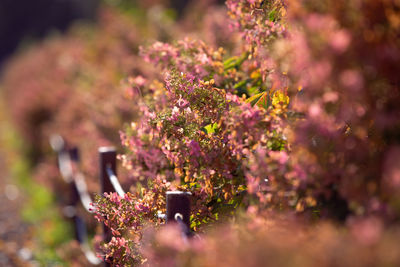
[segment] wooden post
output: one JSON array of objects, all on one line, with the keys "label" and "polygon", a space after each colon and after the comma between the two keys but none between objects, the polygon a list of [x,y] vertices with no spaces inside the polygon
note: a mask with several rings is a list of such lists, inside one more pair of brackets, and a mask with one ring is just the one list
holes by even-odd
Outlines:
[{"label": "wooden post", "polygon": [[101,187],[101,193],[106,193],[115,192],[115,191],[111,183],[106,170],[107,166],[109,166],[113,171],[115,175],[116,173],[116,151],[114,147],[100,147],[99,149],[99,153],[100,167],[99,171]]},{"label": "wooden post", "polygon": [[[79,193],[76,187],[76,185],[73,179],[72,179],[69,184],[70,190],[70,197],[68,205],[65,211],[67,212],[74,224],[75,239],[81,244],[83,242],[82,238],[80,234],[80,228],[79,221],[80,219],[77,213],[77,206],[79,203]],[[77,165],[79,161],[79,153],[78,148],[74,147],[73,148],[69,148],[67,151],[69,155],[71,162]]]},{"label": "wooden post", "polygon": [[[70,183],[70,191],[71,193],[69,206],[68,207],[70,211],[74,225],[75,238],[81,245],[87,242],[87,231],[86,226],[84,221],[77,212],[77,207],[80,201],[80,197],[79,192],[77,188],[76,183],[73,179]],[[68,151],[71,161],[76,165],[75,168],[79,164],[80,158],[79,149],[76,147],[71,147]]]},{"label": "wooden post", "polygon": [[174,191],[168,191],[166,194],[166,223],[176,223],[178,215],[182,221],[186,226],[185,234],[189,235],[190,229],[190,198],[191,194],[190,192]]},{"label": "wooden post", "polygon": [[[100,147],[98,151],[99,153],[99,174],[101,189],[101,194],[115,192],[113,187],[108,176],[106,168],[109,167],[113,170],[114,174],[116,174],[116,149],[113,147]],[[107,226],[103,224],[103,241],[108,243],[111,239],[112,235],[110,230]],[[105,267],[111,266],[108,262],[103,262]]]}]

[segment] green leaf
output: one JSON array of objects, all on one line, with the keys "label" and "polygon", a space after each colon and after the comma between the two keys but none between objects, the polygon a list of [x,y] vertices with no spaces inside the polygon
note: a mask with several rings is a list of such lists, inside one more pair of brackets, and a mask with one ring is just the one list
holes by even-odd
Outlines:
[{"label": "green leaf", "polygon": [[244,53],[240,58],[236,57],[232,57],[223,62],[224,68],[224,70],[227,70],[238,67],[239,66],[247,59],[249,55],[248,53]]},{"label": "green leaf", "polygon": [[260,91],[260,86],[253,86],[248,89],[248,94],[252,96],[261,93],[259,92],[263,92],[263,90]]},{"label": "green leaf", "polygon": [[270,21],[274,22],[277,18],[277,13],[275,9],[271,11],[270,11],[268,15]]},{"label": "green leaf", "polygon": [[243,80],[239,82],[234,85],[234,89],[237,89],[246,85],[250,80],[248,79],[244,80]]},{"label": "green leaf", "polygon": [[263,96],[265,92],[261,92],[263,93],[259,93],[255,95],[254,95],[251,97],[245,100],[247,101],[244,102],[249,103],[253,106],[256,104],[259,99]]},{"label": "green leaf", "polygon": [[252,106],[257,105],[260,107],[267,108],[269,105],[269,100],[267,92],[261,92],[263,93],[259,93],[247,99],[246,102],[251,104]]},{"label": "green leaf", "polygon": [[207,134],[212,134],[216,132],[218,126],[217,123],[212,123],[208,125],[203,128],[205,129]]},{"label": "green leaf", "polygon": [[237,61],[238,57],[234,56],[234,57],[229,58],[223,62],[224,68],[225,69],[227,69]]}]

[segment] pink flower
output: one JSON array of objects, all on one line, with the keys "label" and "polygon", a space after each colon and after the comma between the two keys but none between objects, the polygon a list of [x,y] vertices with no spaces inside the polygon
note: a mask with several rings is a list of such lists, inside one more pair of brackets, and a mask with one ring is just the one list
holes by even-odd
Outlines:
[{"label": "pink flower", "polygon": [[178,100],[177,103],[178,107],[181,108],[186,108],[189,104],[189,102],[185,99],[182,98],[182,95],[180,95]]},{"label": "pink flower", "polygon": [[191,142],[190,140],[189,146],[190,154],[195,156],[198,157],[201,155],[201,148],[198,142],[194,140],[192,140]]}]

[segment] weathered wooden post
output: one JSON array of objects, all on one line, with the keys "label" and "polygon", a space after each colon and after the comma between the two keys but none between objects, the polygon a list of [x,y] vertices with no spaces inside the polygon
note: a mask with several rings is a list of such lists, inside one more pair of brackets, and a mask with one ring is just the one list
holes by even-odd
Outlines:
[{"label": "weathered wooden post", "polygon": [[[101,189],[101,194],[115,192],[113,187],[108,176],[107,167],[111,168],[115,175],[116,173],[116,149],[113,147],[100,147],[98,151],[99,151],[99,174]],[[107,226],[103,224],[103,238],[104,242],[110,242],[112,235],[110,230]],[[105,262],[104,266],[111,266],[110,264]]]},{"label": "weathered wooden post", "polygon": [[107,167],[111,168],[115,175],[116,173],[116,151],[114,147],[100,147],[99,150],[100,168],[99,172],[100,176],[101,189],[101,193],[108,192],[106,193],[114,192],[116,192],[115,191],[111,183],[107,173]]},{"label": "weathered wooden post", "polygon": [[166,194],[166,223],[179,223],[184,226],[182,230],[187,236],[191,236],[190,225],[190,198],[191,194],[190,192],[176,191],[168,191]]}]

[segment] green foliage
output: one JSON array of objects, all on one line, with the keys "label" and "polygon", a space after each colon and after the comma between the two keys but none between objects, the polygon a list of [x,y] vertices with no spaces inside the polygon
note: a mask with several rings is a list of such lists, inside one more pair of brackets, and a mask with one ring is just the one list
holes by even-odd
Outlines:
[{"label": "green foliage", "polygon": [[210,124],[209,124],[204,127],[205,133],[209,134],[213,134],[216,133],[217,129],[218,131],[218,124],[216,123],[212,123]]}]

